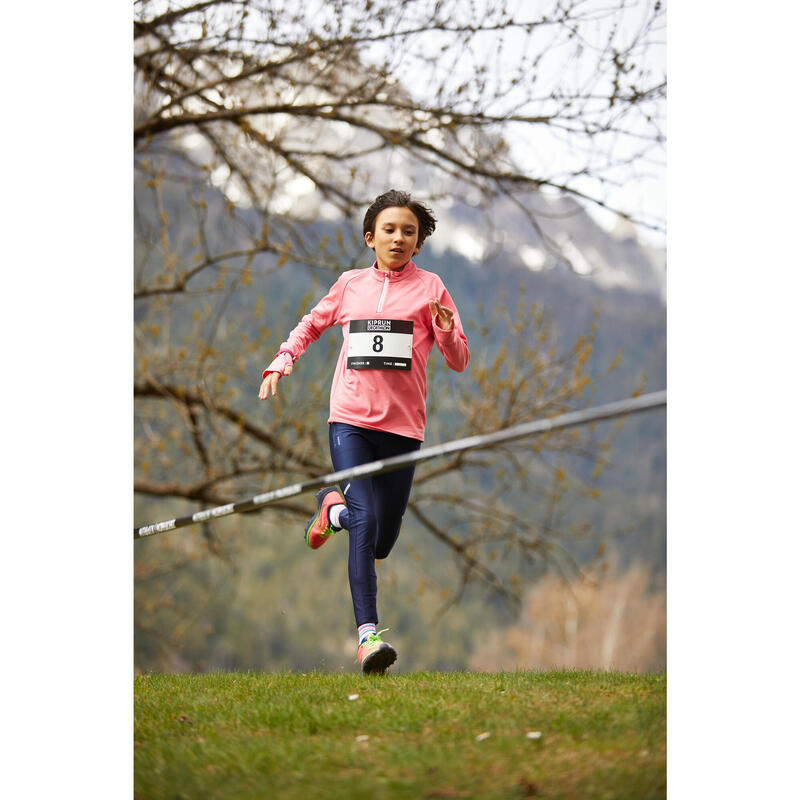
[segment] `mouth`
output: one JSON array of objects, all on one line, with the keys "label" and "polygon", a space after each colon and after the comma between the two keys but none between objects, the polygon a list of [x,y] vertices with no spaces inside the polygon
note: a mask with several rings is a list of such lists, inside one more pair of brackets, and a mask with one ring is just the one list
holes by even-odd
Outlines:
[{"label": "mouth", "polygon": [[402,254],[405,252],[403,248],[392,248],[391,247],[390,252],[398,254]]}]

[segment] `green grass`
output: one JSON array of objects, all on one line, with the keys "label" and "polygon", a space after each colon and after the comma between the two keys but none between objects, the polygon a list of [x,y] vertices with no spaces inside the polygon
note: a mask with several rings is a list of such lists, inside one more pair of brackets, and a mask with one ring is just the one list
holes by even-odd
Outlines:
[{"label": "green grass", "polygon": [[[349,674],[258,674],[146,675],[135,678],[135,797],[141,800],[288,798],[513,798],[517,797],[644,800],[666,796],[666,676],[597,672],[563,671],[499,673],[415,673],[381,676]],[[527,732],[541,732],[541,739],[527,738]],[[492,735],[479,741],[476,737],[486,731]]]}]

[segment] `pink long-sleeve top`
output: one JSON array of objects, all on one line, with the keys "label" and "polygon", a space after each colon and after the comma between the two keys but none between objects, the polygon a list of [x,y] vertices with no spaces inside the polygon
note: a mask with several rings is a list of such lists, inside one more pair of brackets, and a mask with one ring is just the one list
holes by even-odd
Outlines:
[{"label": "pink long-sleeve top", "polygon": [[[435,274],[419,268],[410,260],[401,271],[383,271],[374,267],[347,271],[342,274],[327,294],[298,324],[280,348],[290,352],[295,360],[331,325],[341,325],[343,341],[331,387],[329,422],[340,422],[423,440],[426,421],[426,365],[435,341],[449,367],[460,372],[466,369],[470,356],[467,341],[457,309],[441,279]],[[433,298],[454,311],[454,327],[447,332],[434,322],[427,303]]]}]

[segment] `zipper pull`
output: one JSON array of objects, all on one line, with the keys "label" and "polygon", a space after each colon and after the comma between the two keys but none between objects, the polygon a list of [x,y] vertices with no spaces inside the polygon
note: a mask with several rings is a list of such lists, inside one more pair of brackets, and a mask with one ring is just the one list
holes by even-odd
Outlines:
[{"label": "zipper pull", "polygon": [[389,284],[389,278],[388,273],[385,277],[384,282],[377,309],[377,313],[382,311]]}]

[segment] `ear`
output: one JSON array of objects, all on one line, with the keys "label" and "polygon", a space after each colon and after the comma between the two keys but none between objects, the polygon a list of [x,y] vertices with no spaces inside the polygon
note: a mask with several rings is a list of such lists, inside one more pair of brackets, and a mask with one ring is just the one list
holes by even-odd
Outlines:
[{"label": "ear", "polygon": [[374,236],[372,232],[366,232],[364,235],[365,243],[370,249],[374,249],[375,245],[374,244]]},{"label": "ear", "polygon": [[416,255],[420,252],[422,245],[418,243],[414,250],[414,255]]}]

